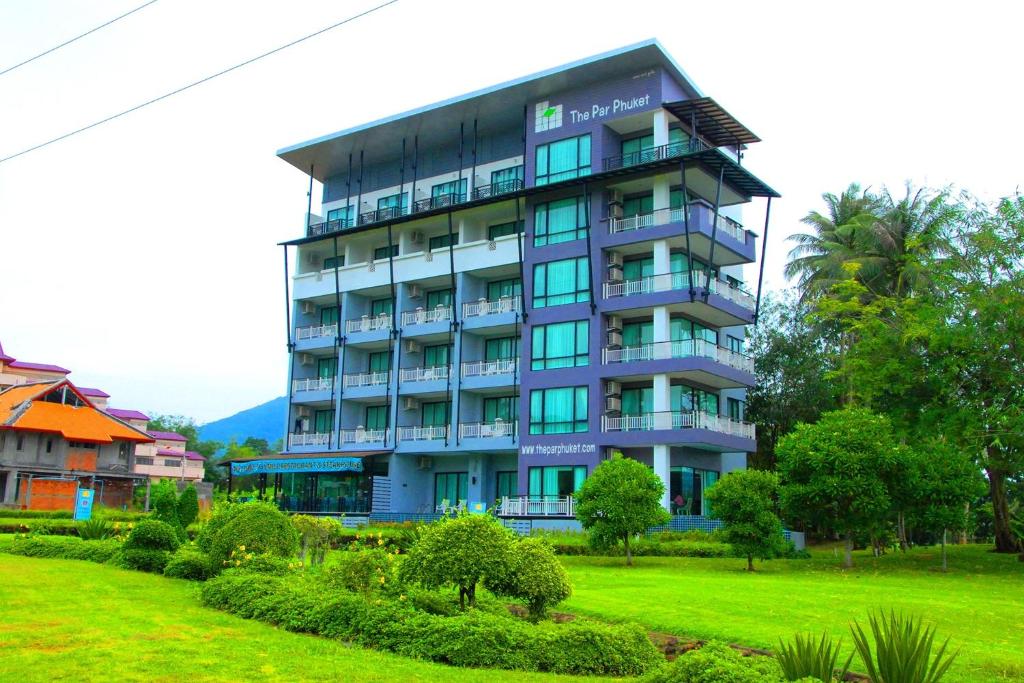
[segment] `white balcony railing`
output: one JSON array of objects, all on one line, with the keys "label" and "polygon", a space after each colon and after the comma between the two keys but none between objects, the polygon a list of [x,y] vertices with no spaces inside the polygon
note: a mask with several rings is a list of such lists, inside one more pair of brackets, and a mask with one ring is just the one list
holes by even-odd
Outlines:
[{"label": "white balcony railing", "polygon": [[296,340],[303,340],[327,337],[333,337],[337,336],[338,326],[335,322],[335,324],[300,327],[296,329]]},{"label": "white balcony railing", "polygon": [[575,512],[574,500],[572,496],[518,496],[514,497],[502,497],[499,515],[515,517],[536,516],[567,517],[573,517]]},{"label": "white balcony railing", "polygon": [[689,339],[685,340],[658,342],[623,348],[604,348],[602,356],[604,364],[656,360],[677,359],[691,357],[702,357],[711,359],[719,363],[750,373],[754,372],[754,359],[703,339]]},{"label": "white balcony railing", "polygon": [[296,393],[312,391],[330,391],[333,387],[333,378],[328,377],[322,378],[312,378],[293,380],[293,392]]},{"label": "white balcony railing", "polygon": [[461,368],[463,378],[473,377],[488,376],[510,375],[518,372],[518,359],[494,359],[496,360],[473,361],[463,362]]},{"label": "white balcony railing", "polygon": [[330,433],[290,433],[288,439],[289,447],[304,446],[325,446],[329,444],[330,438]]},{"label": "white balcony railing", "polygon": [[376,316],[363,316],[360,318],[347,320],[345,324],[346,333],[369,332],[377,330],[390,328],[392,324],[392,318],[390,314],[382,313]]},{"label": "white balcony railing", "polygon": [[451,320],[452,316],[452,308],[449,306],[440,305],[435,308],[431,309],[418,308],[413,311],[405,311],[402,313],[401,322],[403,326],[407,326],[435,322]]},{"label": "white balcony railing", "polygon": [[424,367],[404,368],[400,370],[400,382],[415,382],[447,379],[449,374],[449,366],[445,365],[444,366]]},{"label": "white balcony railing", "polygon": [[459,435],[460,439],[467,438],[503,438],[512,437],[517,431],[516,421],[504,421],[499,419],[491,423],[459,423]]},{"label": "white balcony railing", "polygon": [[[609,223],[609,230],[612,234],[637,230],[684,221],[683,208],[675,208],[673,209],[659,209],[645,214],[641,214],[620,218],[610,218]],[[719,215],[717,221],[717,231],[724,234],[742,243],[746,243],[746,232],[742,225],[724,215]],[[713,209],[708,205],[707,209],[713,213]]]},{"label": "white balcony railing", "polygon": [[441,426],[411,426],[398,428],[398,437],[399,441],[410,441],[441,440],[446,439],[448,435],[448,425]]},{"label": "white balcony railing", "polygon": [[[634,280],[604,282],[603,288],[604,298],[611,298],[678,290],[689,289],[690,279],[686,272],[653,275]],[[709,291],[735,303],[749,310],[753,310],[755,301],[752,295],[717,279],[711,279]],[[693,272],[693,288],[703,290],[708,282],[707,273]]]},{"label": "white balcony railing", "polygon": [[374,372],[347,374],[343,376],[343,388],[356,387],[381,386],[389,384],[389,372],[383,371],[381,372]]},{"label": "white balcony railing", "polygon": [[491,301],[485,299],[481,299],[476,302],[468,303],[463,304],[463,317],[465,318],[515,312],[520,314],[521,310],[521,299],[518,295],[513,297],[502,297],[497,300]]},{"label": "white balcony railing", "polygon": [[388,441],[390,434],[390,429],[366,429],[362,427],[357,427],[356,429],[348,430],[342,430],[340,433],[340,442],[343,444],[358,444],[367,443],[382,444]]},{"label": "white balcony railing", "polygon": [[663,430],[697,428],[749,439],[755,439],[755,429],[753,424],[734,420],[725,416],[715,415],[701,411],[689,411],[685,412],[655,412],[636,415],[602,416],[602,432]]}]

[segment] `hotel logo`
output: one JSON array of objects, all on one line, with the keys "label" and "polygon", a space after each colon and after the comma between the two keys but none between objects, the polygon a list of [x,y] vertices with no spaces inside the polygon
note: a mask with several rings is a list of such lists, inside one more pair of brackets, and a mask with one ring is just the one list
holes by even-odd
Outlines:
[{"label": "hotel logo", "polygon": [[540,102],[535,105],[535,132],[538,133],[555,129],[562,126],[562,104],[550,105],[548,101]]}]

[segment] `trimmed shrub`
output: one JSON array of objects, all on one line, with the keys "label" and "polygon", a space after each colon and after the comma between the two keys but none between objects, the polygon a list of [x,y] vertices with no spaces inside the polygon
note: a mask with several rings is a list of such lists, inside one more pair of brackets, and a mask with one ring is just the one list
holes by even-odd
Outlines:
[{"label": "trimmed shrub", "polygon": [[355,552],[342,556],[338,564],[327,569],[324,573],[325,580],[330,586],[366,595],[390,587],[396,582],[394,562],[395,555],[379,549]]},{"label": "trimmed shrub", "polygon": [[256,554],[247,553],[244,559],[235,567],[237,571],[242,571],[269,575],[280,576],[290,573],[298,563],[268,553]]},{"label": "trimmed shrub", "polygon": [[546,616],[548,608],[568,598],[572,592],[567,573],[558,560],[549,544],[538,538],[526,538],[512,542],[507,570],[503,575],[486,577],[485,586],[495,594],[521,599],[526,602],[532,619],[537,620]]},{"label": "trimmed shrub", "polygon": [[178,496],[176,484],[169,481],[163,481],[152,487],[150,501],[153,517],[171,526],[180,540],[186,540],[184,528],[178,514]]},{"label": "trimmed shrub", "polygon": [[673,662],[662,667],[644,679],[644,683],[770,683],[784,681],[780,667],[773,657],[754,655],[747,656],[723,643],[711,641],[699,649],[690,651],[680,656]]},{"label": "trimmed shrub", "polygon": [[210,547],[211,569],[216,573],[229,564],[229,559],[232,551],[240,551],[255,555],[268,554],[291,560],[296,554],[298,547],[298,534],[286,515],[271,505],[247,503],[242,505],[234,517],[215,532]]},{"label": "trimmed shrub", "polygon": [[118,559],[118,564],[125,568],[154,573],[162,573],[170,559],[171,553],[165,550],[138,548],[125,548]]},{"label": "trimmed shrub", "polygon": [[199,514],[199,507],[197,491],[194,485],[189,484],[181,493],[177,501],[177,513],[178,519],[182,527],[186,527],[195,522]]},{"label": "trimmed shrub", "polygon": [[141,550],[176,551],[180,544],[175,529],[165,522],[155,519],[148,519],[141,521],[135,525],[124,544],[125,549]]},{"label": "trimmed shrub", "polygon": [[639,676],[665,660],[650,641],[645,630],[637,624],[609,625],[582,620],[577,620],[569,623],[558,625],[548,622],[539,626],[549,639],[550,644],[546,651],[542,669],[556,673],[623,676]]},{"label": "trimmed shrub", "polygon": [[193,548],[182,547],[172,556],[164,568],[163,572],[165,576],[190,580],[205,581],[210,575],[210,569],[209,556]]},{"label": "trimmed shrub", "polygon": [[256,501],[241,503],[222,501],[215,505],[208,521],[202,525],[196,537],[196,543],[203,552],[209,553],[212,548],[213,538],[217,532],[244,510],[250,507],[263,506],[276,512],[277,507],[273,504]]},{"label": "trimmed shrub", "polygon": [[110,561],[121,550],[121,544],[115,540],[90,541],[86,542],[79,538],[64,536],[27,536],[14,538],[2,548],[4,552],[31,557],[71,559],[103,563]]}]

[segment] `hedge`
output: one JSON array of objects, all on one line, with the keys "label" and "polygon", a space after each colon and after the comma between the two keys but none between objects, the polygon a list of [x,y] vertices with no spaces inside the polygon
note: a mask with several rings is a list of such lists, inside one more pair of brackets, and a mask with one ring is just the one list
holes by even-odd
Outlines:
[{"label": "hedge", "polygon": [[175,554],[171,556],[163,571],[165,576],[190,580],[205,581],[211,574],[209,556],[195,549],[187,547],[182,547]]},{"label": "hedge", "polygon": [[121,550],[121,543],[113,539],[93,541],[84,541],[76,537],[27,536],[5,539],[0,545],[0,551],[12,554],[33,557],[81,560],[103,563],[111,561]]},{"label": "hedge", "polygon": [[367,600],[355,594],[326,590],[311,577],[282,578],[229,570],[202,586],[203,603],[240,616],[265,621],[293,631],[306,632],[342,639],[407,656],[460,666],[619,676],[638,676],[663,661],[641,627],[634,625],[606,625],[580,620],[566,624],[543,623],[536,626],[512,617],[474,610],[454,616],[440,616],[415,609],[407,600]]},{"label": "hedge", "polygon": [[[721,642],[711,641],[700,648],[685,653],[672,662],[661,667],[643,679],[643,683],[781,683],[786,680],[775,658],[754,654],[746,655]],[[818,679],[800,679],[810,681]]]},{"label": "hedge", "polygon": [[[7,519],[32,519],[73,520],[73,512],[69,510],[25,510],[13,508],[0,508],[0,518]],[[109,521],[136,521],[145,517],[147,513],[120,510],[101,507],[96,507],[93,511],[93,516],[100,517]]]},{"label": "hedge", "polygon": [[[80,522],[67,518],[27,517],[14,518],[5,516],[9,511],[0,511],[4,516],[0,517],[0,534],[29,533],[41,528],[46,530],[50,535],[77,536],[77,530]],[[120,523],[124,528],[127,523],[135,523],[147,518],[143,516],[127,520],[122,520],[115,517],[100,516],[100,518],[114,523]],[[199,524],[192,524],[187,530],[189,537],[194,538],[201,527]]]},{"label": "hedge", "polygon": [[[630,544],[631,551],[634,556],[689,557],[712,558],[732,557],[736,555],[731,546],[725,543],[710,541],[656,541],[645,538],[640,538]],[[551,544],[556,553],[562,555],[593,556],[620,556],[625,553],[622,547],[598,551],[592,548],[585,542],[569,542],[552,538]]]}]

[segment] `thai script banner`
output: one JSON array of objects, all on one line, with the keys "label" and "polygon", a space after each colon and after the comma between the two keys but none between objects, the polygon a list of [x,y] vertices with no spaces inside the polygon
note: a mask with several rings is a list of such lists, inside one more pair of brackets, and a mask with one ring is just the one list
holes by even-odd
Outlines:
[{"label": "thai script banner", "polygon": [[231,463],[231,472],[233,476],[268,473],[299,473],[344,471],[363,472],[363,464],[361,458],[341,457],[335,458],[287,459],[273,459]]}]

